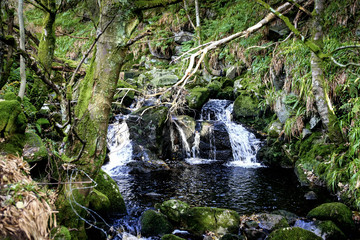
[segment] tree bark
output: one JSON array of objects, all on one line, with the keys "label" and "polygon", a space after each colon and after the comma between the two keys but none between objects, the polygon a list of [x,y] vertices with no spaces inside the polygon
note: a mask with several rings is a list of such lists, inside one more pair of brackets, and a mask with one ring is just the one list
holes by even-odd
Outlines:
[{"label": "tree bark", "polygon": [[[24,51],[25,51],[25,31],[23,15],[23,0],[19,0],[18,5],[18,16],[19,20],[20,38],[20,49]],[[25,61],[25,60],[23,56],[20,56],[20,75],[21,81],[20,88],[18,96],[22,99],[24,98],[26,83]]]},{"label": "tree bark", "polygon": [[[324,127],[328,130],[330,139],[334,142],[342,142],[342,135],[339,127],[337,118],[333,109],[333,107],[328,95],[327,88],[327,84],[323,70],[322,59],[317,56],[313,51],[311,54],[312,86],[312,88],[315,99],[316,106]],[[313,40],[316,45],[320,47],[322,52],[323,44],[323,31],[322,27],[324,7],[324,0],[315,0],[315,6],[313,26]]]},{"label": "tree bark", "polygon": [[201,31],[200,18],[199,7],[199,3],[198,1],[200,0],[195,0],[195,7],[196,23],[196,29],[195,29],[198,40],[198,44],[201,45],[202,41],[201,40]]}]

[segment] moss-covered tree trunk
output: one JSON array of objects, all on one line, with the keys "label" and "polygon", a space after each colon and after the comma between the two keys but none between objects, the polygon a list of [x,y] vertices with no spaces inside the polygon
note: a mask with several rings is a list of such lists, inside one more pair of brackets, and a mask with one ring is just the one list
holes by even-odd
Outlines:
[{"label": "moss-covered tree trunk", "polygon": [[[11,46],[6,46],[5,48],[7,47],[7,52],[6,61],[4,58],[4,62],[2,68],[3,69],[2,73],[0,77],[0,89],[5,85],[10,75],[11,68],[13,64],[13,49]],[[4,10],[7,14],[7,19],[6,23],[7,27],[7,31],[4,30],[6,29],[2,29],[4,35],[7,34],[7,38],[13,35],[14,17],[14,9],[10,7],[7,1],[5,1],[4,4]]]},{"label": "moss-covered tree trunk", "polygon": [[[335,142],[340,142],[342,139],[342,137],[338,123],[338,121],[333,109],[332,104],[329,98],[327,90],[327,83],[323,72],[322,59],[317,56],[313,51],[311,54],[312,84],[312,88],[315,99],[317,110],[319,114],[323,124],[328,130],[330,139]],[[315,44],[321,48],[323,47],[323,30],[322,26],[324,9],[324,0],[315,0],[315,6],[313,26],[313,40]]]}]

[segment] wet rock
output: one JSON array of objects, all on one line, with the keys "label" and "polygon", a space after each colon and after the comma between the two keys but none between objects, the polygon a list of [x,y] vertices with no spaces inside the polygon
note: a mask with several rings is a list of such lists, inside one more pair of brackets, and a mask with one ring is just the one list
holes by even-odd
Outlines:
[{"label": "wet rock", "polygon": [[194,36],[194,34],[189,32],[184,31],[180,31],[182,32],[174,33],[175,36],[174,41],[179,44],[181,44],[185,42],[193,40]]},{"label": "wet rock", "polygon": [[294,225],[295,227],[299,227],[306,230],[310,231],[314,233],[318,236],[322,237],[322,239],[327,240],[342,240],[346,239],[346,237],[342,231],[331,221],[316,221],[302,220],[298,220]]},{"label": "wet rock", "polygon": [[316,218],[314,219],[321,220],[330,220],[334,222],[339,228],[345,232],[349,232],[354,229],[355,226],[352,217],[352,213],[350,209],[345,204],[337,202],[332,202],[334,203],[326,203],[319,206],[313,209],[308,213],[307,217],[311,219]]},{"label": "wet rock", "polygon": [[237,234],[239,229],[240,219],[239,215],[235,211],[226,209],[215,208],[205,207],[195,207],[189,209],[186,213],[184,217],[187,231],[188,230],[195,235],[200,236],[208,231],[212,232],[219,235],[225,235],[226,233],[230,233]]},{"label": "wet rock", "polygon": [[128,163],[127,166],[131,168],[130,173],[147,173],[157,171],[165,171],[170,169],[168,165],[162,160],[146,159],[148,160],[143,160],[133,161]]},{"label": "wet rock", "polygon": [[276,210],[271,213],[273,214],[280,215],[284,217],[285,217],[289,225],[294,225],[294,224],[299,217],[295,214],[291,212],[289,212],[285,210]]},{"label": "wet rock", "polygon": [[307,192],[304,196],[306,200],[316,200],[317,199],[317,195],[314,191],[311,191]]},{"label": "wet rock", "polygon": [[304,139],[312,134],[311,130],[310,130],[306,128],[304,128],[302,132],[302,136],[301,134],[302,139]]},{"label": "wet rock", "polygon": [[107,173],[102,170],[101,169],[98,175],[95,180],[97,184],[96,190],[103,194],[109,199],[111,206],[111,210],[113,214],[122,214],[126,213],[126,210],[125,203],[122,196],[116,183]]},{"label": "wet rock", "polygon": [[257,219],[259,223],[259,227],[264,230],[268,232],[274,231],[275,229],[282,228],[290,226],[289,225],[285,217],[284,217],[280,215],[263,213],[264,214],[261,214],[257,215]]},{"label": "wet rock", "polygon": [[261,240],[265,239],[267,235],[266,234],[262,229],[245,229],[244,232],[245,235],[247,240]]},{"label": "wet rock", "polygon": [[191,207],[186,203],[178,200],[172,199],[174,200],[170,200],[163,202],[160,206],[160,211],[165,215],[172,221],[178,224],[181,223],[185,213]]},{"label": "wet rock", "polygon": [[142,215],[140,219],[141,233],[144,236],[160,236],[165,234],[169,234],[171,233],[173,228],[171,224],[167,219],[166,216],[160,213],[153,210],[146,210]]},{"label": "wet rock", "polygon": [[310,231],[297,227],[291,227],[293,228],[288,227],[288,228],[277,229],[269,235],[267,239],[270,240],[317,240],[321,240],[323,239]]}]

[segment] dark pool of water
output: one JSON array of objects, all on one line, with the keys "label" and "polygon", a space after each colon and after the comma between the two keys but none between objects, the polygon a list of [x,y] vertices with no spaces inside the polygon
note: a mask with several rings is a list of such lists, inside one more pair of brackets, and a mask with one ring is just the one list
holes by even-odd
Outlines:
[{"label": "dark pool of water", "polygon": [[311,190],[306,187],[302,187],[298,181],[292,169],[252,168],[231,167],[222,165],[213,164],[211,165],[194,165],[186,166],[176,170],[161,172],[156,172],[145,174],[128,174],[124,168],[124,173],[114,177],[118,184],[121,192],[128,207],[129,214],[138,215],[145,210],[153,207],[155,203],[159,203],[171,199],[179,199],[193,206],[204,206],[226,208],[235,210],[240,214],[247,214],[263,212],[270,212],[277,209],[283,209],[304,216],[310,209],[324,201],[323,197],[317,200],[306,200],[304,194]]}]

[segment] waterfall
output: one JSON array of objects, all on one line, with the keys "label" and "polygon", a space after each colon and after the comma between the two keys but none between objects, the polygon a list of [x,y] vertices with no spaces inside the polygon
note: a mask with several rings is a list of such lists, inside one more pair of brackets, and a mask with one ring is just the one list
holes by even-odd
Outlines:
[{"label": "waterfall", "polygon": [[181,138],[182,142],[183,150],[184,148],[187,157],[190,157],[191,155],[190,147],[185,134],[183,130],[176,121],[176,120],[173,121],[175,125],[176,126]]},{"label": "waterfall", "polygon": [[199,131],[195,131],[194,142],[194,144],[192,148],[192,156],[193,158],[197,158],[199,155],[199,151],[200,151],[199,147],[200,141],[200,133]]},{"label": "waterfall", "polygon": [[109,162],[101,168],[106,172],[111,176],[117,176],[119,172],[119,167],[124,166],[131,161],[133,151],[132,144],[130,138],[129,128],[128,127],[125,120],[122,120],[122,122],[117,122],[113,124],[109,124],[107,138],[107,145],[110,152],[108,155],[109,157]]},{"label": "waterfall", "polygon": [[256,162],[256,154],[260,147],[260,140],[256,138],[254,134],[248,131],[240,124],[234,123],[232,120],[233,102],[226,100],[210,100],[202,107],[201,120],[212,120],[219,121],[224,123],[228,132],[232,150],[233,160],[229,164],[229,165],[245,167],[258,167],[262,165]]}]

